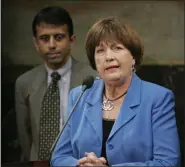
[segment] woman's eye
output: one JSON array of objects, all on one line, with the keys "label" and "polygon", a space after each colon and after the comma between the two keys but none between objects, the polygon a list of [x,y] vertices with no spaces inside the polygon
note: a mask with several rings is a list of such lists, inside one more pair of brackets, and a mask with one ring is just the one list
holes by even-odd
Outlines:
[{"label": "woman's eye", "polygon": [[95,52],[100,53],[101,53],[105,50],[102,49],[100,49]]},{"label": "woman's eye", "polygon": [[117,46],[112,49],[116,50],[122,50],[124,48]]}]

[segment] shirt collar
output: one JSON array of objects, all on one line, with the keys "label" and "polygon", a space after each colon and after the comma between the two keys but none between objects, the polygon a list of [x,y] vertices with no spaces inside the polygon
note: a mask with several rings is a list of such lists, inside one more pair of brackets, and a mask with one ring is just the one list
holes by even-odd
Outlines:
[{"label": "shirt collar", "polygon": [[62,76],[60,77],[65,77],[65,75],[72,67],[72,60],[70,56],[68,60],[64,65],[64,66],[56,70],[54,70],[48,67],[46,63],[45,66],[48,74],[48,76],[51,76],[52,72],[56,71]]}]

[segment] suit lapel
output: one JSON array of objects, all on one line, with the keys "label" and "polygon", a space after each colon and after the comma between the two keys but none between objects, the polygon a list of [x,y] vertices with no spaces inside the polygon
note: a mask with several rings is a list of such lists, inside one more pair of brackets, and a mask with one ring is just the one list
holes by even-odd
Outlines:
[{"label": "suit lapel", "polygon": [[72,57],[71,56],[72,60],[72,65],[71,76],[70,89],[72,89],[76,84],[76,77],[77,73],[79,70],[80,69],[76,69],[76,65],[79,63]]},{"label": "suit lapel", "polygon": [[[136,109],[139,104],[140,104],[141,88],[141,80],[137,76],[135,73],[133,73],[132,80],[127,92],[124,102],[121,107],[121,109],[117,119],[114,124],[108,139],[109,141],[118,131],[118,130],[124,126],[131,121],[136,115],[137,114]],[[86,100],[88,106],[86,111],[84,113],[91,126],[92,126],[97,136],[100,143],[102,142],[102,96],[104,85],[104,84],[103,80],[98,80],[96,84],[95,84]]]},{"label": "suit lapel", "polygon": [[47,87],[47,75],[44,65],[43,66],[42,65],[38,71],[38,73],[35,80],[32,85],[32,92],[30,92],[30,100],[31,104],[30,106],[32,107],[31,111],[33,112],[35,120],[36,120],[36,126],[39,127],[40,120],[40,116],[42,104],[43,97],[46,91]]},{"label": "suit lapel", "polygon": [[121,110],[119,114],[117,119],[114,124],[110,134],[108,138],[108,140],[115,135],[116,132],[130,121],[135,117],[136,113],[136,112],[133,111],[131,107],[130,109],[129,105],[128,107],[126,103],[124,103],[121,108]]},{"label": "suit lapel", "polygon": [[90,124],[93,128],[98,138],[99,143],[101,144],[102,142],[102,94],[104,86],[104,84],[102,80],[99,80],[93,88],[91,92],[89,94],[86,101],[88,106],[86,111],[85,114],[86,117]]},{"label": "suit lapel", "polygon": [[72,65],[71,74],[70,89],[71,89],[77,86],[82,84],[83,76],[83,74],[81,73],[84,66],[83,64],[79,62],[75,59],[72,57],[71,56],[72,60]]},{"label": "suit lapel", "polygon": [[86,117],[89,122],[93,128],[95,132],[96,136],[97,135],[99,143],[101,144],[102,138],[102,116],[101,103],[99,102],[94,105],[88,108],[88,110],[85,114]]},{"label": "suit lapel", "polygon": [[108,138],[108,140],[115,135],[115,134],[118,130],[124,126],[129,122],[135,117],[137,113],[134,109],[134,107],[138,106],[140,104],[141,86],[141,81],[137,76],[135,73],[133,73],[132,80],[127,92],[127,94],[123,103],[121,107],[120,112],[117,119],[114,124],[110,134]]}]

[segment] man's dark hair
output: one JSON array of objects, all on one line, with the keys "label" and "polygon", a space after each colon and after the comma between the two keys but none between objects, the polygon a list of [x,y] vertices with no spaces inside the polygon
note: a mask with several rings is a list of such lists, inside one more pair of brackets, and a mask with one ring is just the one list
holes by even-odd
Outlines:
[{"label": "man's dark hair", "polygon": [[37,13],[33,20],[32,25],[32,31],[34,36],[36,36],[36,26],[40,25],[42,23],[50,24],[59,26],[62,25],[66,24],[68,27],[69,36],[71,37],[73,34],[73,22],[68,12],[64,8],[55,6],[52,6],[41,9],[38,13]]}]

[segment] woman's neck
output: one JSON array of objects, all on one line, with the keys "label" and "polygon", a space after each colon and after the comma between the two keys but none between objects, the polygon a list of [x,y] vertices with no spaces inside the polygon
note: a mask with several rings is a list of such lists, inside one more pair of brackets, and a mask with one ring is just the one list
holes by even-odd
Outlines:
[{"label": "woman's neck", "polygon": [[122,81],[118,84],[111,84],[105,83],[105,91],[104,93],[108,99],[113,99],[118,97],[126,92],[130,84],[132,77],[133,76],[130,76],[128,77]]}]

